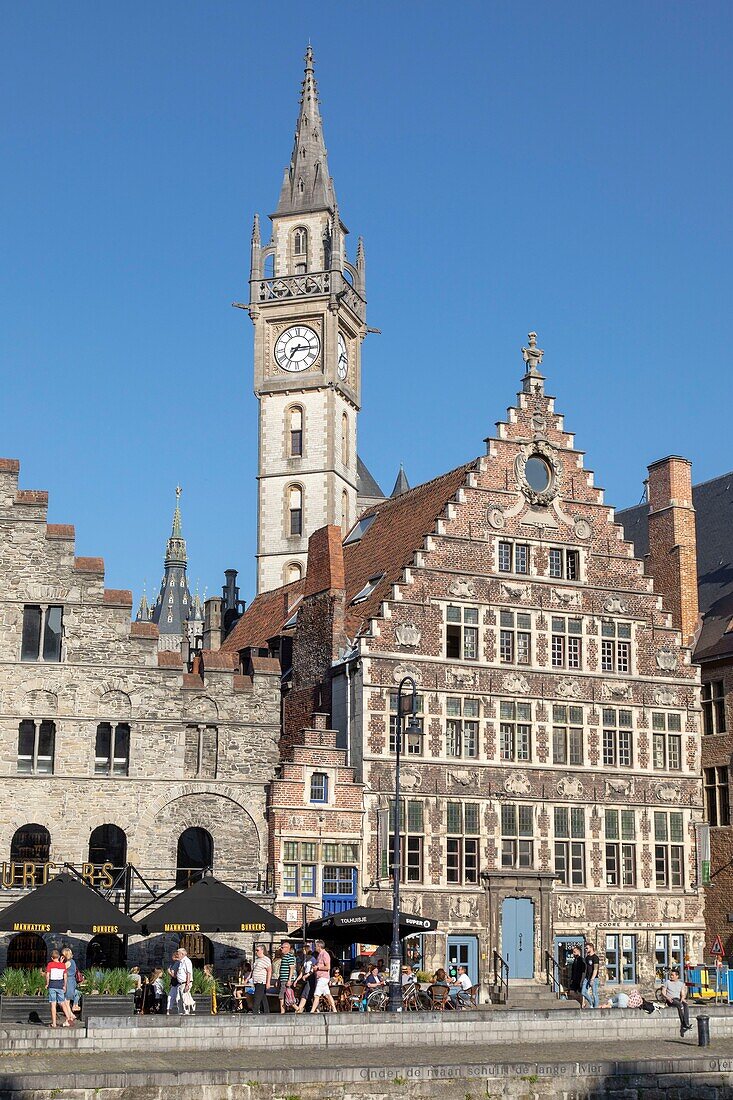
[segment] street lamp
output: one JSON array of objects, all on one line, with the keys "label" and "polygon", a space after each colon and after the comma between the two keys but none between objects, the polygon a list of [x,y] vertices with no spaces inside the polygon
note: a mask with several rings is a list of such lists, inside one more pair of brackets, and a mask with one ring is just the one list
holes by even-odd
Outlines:
[{"label": "street lamp", "polygon": [[[389,990],[388,1012],[398,1012],[402,1011],[402,983],[401,979],[402,957],[399,929],[400,880],[401,862],[400,793],[400,770],[404,717],[406,713],[410,713],[410,721],[406,733],[419,732],[416,716],[417,702],[416,685],[413,677],[407,676],[400,681],[397,696],[395,791],[393,850],[393,890],[392,939],[390,947]],[[407,687],[409,694],[403,691]]]}]

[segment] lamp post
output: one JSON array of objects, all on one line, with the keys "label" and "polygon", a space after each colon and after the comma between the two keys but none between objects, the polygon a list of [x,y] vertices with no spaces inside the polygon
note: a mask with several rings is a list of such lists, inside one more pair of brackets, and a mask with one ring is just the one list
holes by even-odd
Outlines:
[{"label": "lamp post", "polygon": [[[400,767],[404,719],[406,708],[402,702],[409,703],[410,722],[407,733],[417,729],[416,714],[417,700],[415,680],[407,675],[400,682],[397,695],[395,792],[394,814],[393,861],[392,877],[393,881],[392,938],[390,947],[389,990],[388,1012],[398,1012],[402,1011],[402,983],[401,979],[402,957],[399,929],[401,853],[400,800]],[[409,691],[409,695],[402,690],[407,687]]]}]

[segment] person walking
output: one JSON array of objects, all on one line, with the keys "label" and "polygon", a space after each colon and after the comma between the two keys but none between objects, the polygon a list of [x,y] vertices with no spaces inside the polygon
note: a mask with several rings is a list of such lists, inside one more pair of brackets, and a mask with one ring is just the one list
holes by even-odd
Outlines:
[{"label": "person walking", "polygon": [[581,992],[585,976],[586,968],[585,962],[582,956],[580,945],[576,944],[572,948],[572,954],[569,977],[568,988],[568,997],[579,1002],[582,1009],[584,1006],[583,997]]},{"label": "person walking", "polygon": [[168,1000],[167,1013],[188,1014],[188,1010],[184,1002],[184,994],[190,992],[193,976],[193,970],[191,962],[184,949],[179,948],[172,954],[172,965],[167,969],[172,981]]},{"label": "person walking", "polygon": [[303,960],[300,972],[296,980],[302,980],[303,984],[301,992],[301,998],[298,1006],[296,1010],[296,1014],[302,1014],[313,1000],[316,980],[313,953],[309,947],[304,947]]},{"label": "person walking", "polygon": [[[280,1013],[285,1015],[286,1005],[286,990],[292,990],[295,978],[297,966],[297,961],[290,942],[286,940],[281,943],[281,956],[278,982]],[[294,1003],[294,992],[290,998],[291,1008]]]},{"label": "person walking", "polygon": [[57,1028],[57,1005],[61,1006],[62,1013],[65,1017],[65,1026],[73,1026],[77,1022],[68,1003],[66,988],[67,984],[67,974],[65,962],[56,948],[51,951],[51,957],[45,969],[45,981],[50,1007],[52,1028]]},{"label": "person walking", "polygon": [[272,975],[272,962],[266,954],[265,944],[257,944],[252,971],[252,980],[254,988],[253,1009],[254,1014],[269,1014],[269,1005],[267,997],[267,990],[271,983]]},{"label": "person walking", "polygon": [[689,1019],[689,1010],[687,1002],[687,988],[685,984],[680,978],[680,971],[674,967],[670,972],[669,977],[663,981],[661,988],[662,995],[669,1005],[676,1007],[680,1021],[680,1037],[684,1037],[687,1031],[692,1029]]},{"label": "person walking", "polygon": [[592,943],[588,942],[585,945],[585,972],[580,993],[591,1009],[599,1008],[599,976],[600,960]]},{"label": "person walking", "polygon": [[315,993],[311,1013],[317,1013],[322,996],[325,999],[331,1011],[335,1013],[337,1009],[330,991],[329,981],[331,966],[331,958],[325,947],[324,941],[316,939],[315,944],[317,951],[314,970],[316,977]]}]

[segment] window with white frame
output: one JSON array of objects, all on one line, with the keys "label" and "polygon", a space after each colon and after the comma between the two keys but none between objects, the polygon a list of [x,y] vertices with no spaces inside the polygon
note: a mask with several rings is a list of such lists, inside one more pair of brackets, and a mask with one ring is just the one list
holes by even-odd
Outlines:
[{"label": "window with white frame", "polygon": [[520,574],[527,575],[530,571],[530,556],[529,545],[522,543],[515,543],[503,540],[498,543],[497,562],[499,572]]},{"label": "window with white frame", "polygon": [[[423,876],[424,824],[424,810],[422,800],[400,800],[400,832],[401,836],[400,847],[400,882],[417,883],[422,882]],[[394,865],[393,861],[394,843],[394,801],[391,802],[389,815],[390,831],[388,842],[388,853],[383,853],[383,866],[389,865],[389,875],[393,875]]]},{"label": "window with white frame", "polygon": [[582,665],[582,618],[569,618],[562,616],[553,616],[551,622],[552,629],[551,640],[551,662],[553,667],[573,669],[580,669]]},{"label": "window with white frame", "polygon": [[531,633],[532,621],[531,614],[504,610],[500,611],[500,629],[499,650],[501,663],[527,665],[531,664]]},{"label": "window with white frame", "polygon": [[302,489],[298,486],[290,486],[287,491],[288,495],[289,523],[289,536],[300,536],[303,532],[303,496]]},{"label": "window with white frame", "polygon": [[605,853],[606,885],[616,887],[634,887],[636,883],[636,856],[635,811],[606,808],[605,813]]},{"label": "window with white frame", "polygon": [[607,934],[605,942],[605,957],[607,980],[610,985],[620,985],[635,984],[637,980],[636,963],[636,935],[630,934]]},{"label": "window with white frame", "polygon": [[500,759],[504,761],[529,761],[531,757],[531,703],[526,703],[511,701],[500,701]]},{"label": "window with white frame", "polygon": [[446,657],[455,659],[478,660],[478,631],[479,617],[478,608],[450,605],[446,609]]},{"label": "window with white frame", "polygon": [[603,708],[603,762],[605,766],[631,767],[633,762],[633,745],[632,712],[628,709]]},{"label": "window with white frame", "polygon": [[704,768],[704,787],[707,822],[712,826],[725,826],[730,825],[730,810],[728,769],[727,765]]},{"label": "window with white frame", "polygon": [[549,548],[549,576],[552,578],[575,581],[580,579],[580,564],[579,551],[575,549],[557,548]]},{"label": "window with white frame", "polygon": [[115,724],[104,722],[97,725],[95,748],[95,775],[127,776],[129,768],[130,742],[130,726],[126,723],[119,723]]},{"label": "window with white frame", "polygon": [[585,885],[585,811],[583,807],[569,807],[555,806],[554,811],[555,862],[556,875],[565,886]]},{"label": "window with white frame", "polygon": [[446,756],[451,757],[462,757],[470,759],[478,757],[478,746],[480,703],[477,698],[447,697],[445,702],[446,708]]},{"label": "window with white frame", "polygon": [[301,406],[292,406],[289,411],[289,457],[302,457],[303,453],[303,411]]},{"label": "window with white frame", "polygon": [[283,865],[282,886],[283,896],[316,896],[317,843],[309,841],[284,841],[283,846]]},{"label": "window with white frame", "polygon": [[532,805],[502,804],[501,809],[501,836],[502,840],[501,863],[503,868],[532,868],[534,864],[533,837],[534,833],[533,822],[533,809]]},{"label": "window with white frame", "polygon": [[310,782],[310,802],[321,803],[326,803],[328,800],[328,777],[326,773],[320,772],[312,772]]},{"label": "window with white frame", "polygon": [[654,829],[655,879],[657,888],[682,888],[684,884],[684,831],[683,814],[680,812],[654,811]]},{"label": "window with white frame", "polygon": [[605,672],[614,672],[627,675],[631,669],[631,624],[627,622],[617,622],[605,620],[601,625],[601,670]]},{"label": "window with white frame", "polygon": [[[423,756],[424,727],[424,698],[422,694],[416,694],[416,715],[414,724],[411,719],[411,696],[404,693],[402,697],[403,713],[403,743],[401,747],[401,753],[408,756]],[[391,690],[389,694],[389,753],[396,753],[398,732],[398,704],[399,694],[397,690]],[[408,731],[409,726],[415,726],[413,730]]]},{"label": "window with white frame", "polygon": [[17,758],[17,774],[38,775],[47,775],[54,773],[55,735],[56,731],[55,723],[50,720],[25,719],[19,723]]},{"label": "window with white frame", "polygon": [[552,741],[553,763],[557,764],[582,765],[584,757],[583,748],[583,710],[582,706],[559,704],[553,706],[553,730]]},{"label": "window with white frame", "polygon": [[474,885],[478,883],[479,867],[479,805],[475,803],[448,802],[446,809],[446,879],[449,884],[466,885]]},{"label": "window with white frame", "polygon": [[703,732],[707,735],[712,735],[726,732],[725,699],[723,680],[717,680],[702,683]]},{"label": "window with white frame", "polygon": [[653,766],[655,770],[681,770],[682,764],[681,716],[677,713],[656,712],[652,712]]}]

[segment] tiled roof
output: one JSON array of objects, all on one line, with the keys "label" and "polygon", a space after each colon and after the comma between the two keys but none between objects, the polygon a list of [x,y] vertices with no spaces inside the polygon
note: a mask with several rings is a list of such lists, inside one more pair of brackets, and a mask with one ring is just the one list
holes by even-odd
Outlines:
[{"label": "tiled roof", "polygon": [[[695,652],[696,659],[701,659],[733,652],[733,632],[726,635],[728,624],[733,618],[733,471],[693,487],[692,494],[696,517],[699,607],[705,619]],[[648,504],[644,503],[616,513],[615,519],[623,526],[626,538],[633,543],[636,556],[643,559],[648,552]]]},{"label": "tiled roof", "polygon": [[[475,465],[471,462],[413,489],[396,498],[387,500],[366,511],[364,515],[376,515],[376,519],[358,542],[344,547],[347,610],[346,627],[351,637],[355,637],[366,625],[369,619],[378,615],[381,602],[388,597],[392,585],[398,581],[404,569],[412,560],[416,551],[422,548],[424,538],[434,530],[437,519],[465,481],[467,472]],[[293,606],[304,590],[304,581],[299,581],[256,597],[223,644],[223,649],[238,651],[249,646],[265,646],[269,638],[275,637],[292,613]],[[370,579],[382,574],[382,578],[365,601],[355,606],[349,606],[355,595],[362,590]]]}]

